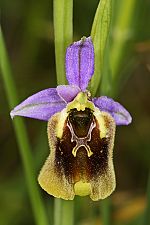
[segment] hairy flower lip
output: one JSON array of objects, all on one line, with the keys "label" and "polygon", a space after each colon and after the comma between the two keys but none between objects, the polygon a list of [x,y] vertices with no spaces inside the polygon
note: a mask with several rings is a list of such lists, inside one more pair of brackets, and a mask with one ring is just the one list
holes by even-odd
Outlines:
[{"label": "hairy flower lip", "polygon": [[[48,122],[48,138],[51,151],[49,156],[44,165],[39,175],[38,179],[39,183],[44,190],[55,197],[71,200],[77,195],[83,196],[88,195],[94,201],[108,197],[114,190],[116,185],[114,168],[113,167],[113,150],[115,131],[115,123],[111,115],[105,112],[101,112],[98,108],[95,107],[94,112],[89,113],[91,109],[86,110],[86,112],[81,111],[82,114],[86,114],[89,119],[82,123],[82,129],[84,129],[84,136],[80,128],[77,117],[71,116],[70,119],[66,108],[59,113],[55,114]],[[72,129],[70,130],[67,124],[68,120],[72,124],[73,129],[79,128],[76,131],[76,135],[78,136],[77,141],[74,141]],[[88,149],[85,149],[86,143],[82,142],[81,137],[85,137],[90,131],[90,137],[88,138]],[[94,127],[90,130],[86,129],[94,122]],[[80,149],[74,149],[79,144],[81,144]],[[74,111],[74,112],[76,116],[76,111]]]}]

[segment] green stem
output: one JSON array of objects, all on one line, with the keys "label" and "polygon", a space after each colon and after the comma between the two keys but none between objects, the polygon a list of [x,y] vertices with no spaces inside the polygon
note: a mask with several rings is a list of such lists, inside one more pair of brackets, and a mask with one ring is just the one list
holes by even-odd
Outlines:
[{"label": "green stem", "polygon": [[62,223],[62,200],[57,198],[55,198],[54,201],[54,225],[61,225]]},{"label": "green stem", "polygon": [[64,84],[66,83],[65,68],[65,59],[66,47],[70,44],[72,43],[73,29],[73,0],[54,0],[54,26],[55,46],[55,53],[56,63],[57,83],[60,84]]},{"label": "green stem", "polygon": [[102,217],[103,225],[111,225],[112,224],[111,219],[111,202],[110,197],[104,200],[102,200],[100,210],[101,208],[101,215]]},{"label": "green stem", "polygon": [[62,203],[63,203],[62,216],[62,225],[73,225],[74,223],[74,201],[67,201],[63,200]]},{"label": "green stem", "polygon": [[54,200],[54,225],[73,225],[74,223],[74,201],[69,201],[63,200],[56,198]]},{"label": "green stem", "polygon": [[[33,158],[31,154],[31,149],[28,138],[26,128],[24,124],[23,119],[19,118],[13,119],[13,123],[17,140],[23,165],[25,175],[28,189],[31,203],[35,219],[37,225],[48,225],[47,215],[46,215],[44,206],[42,202],[41,198],[37,184],[34,171],[34,162]],[[4,85],[8,100],[10,109],[11,109],[16,105],[18,104],[18,97],[17,92],[13,78],[9,61],[7,54],[5,45],[1,29],[0,27],[0,63],[1,73],[4,84]]]}]

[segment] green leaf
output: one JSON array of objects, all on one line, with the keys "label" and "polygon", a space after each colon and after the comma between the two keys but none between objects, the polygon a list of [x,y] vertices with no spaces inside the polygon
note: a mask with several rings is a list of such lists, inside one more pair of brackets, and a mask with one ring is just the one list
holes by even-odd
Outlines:
[{"label": "green leaf", "polygon": [[135,16],[137,12],[137,6],[139,3],[139,1],[133,0],[127,0],[125,1],[120,1],[118,5],[114,2],[114,7],[118,7],[115,17],[115,21],[113,25],[113,37],[111,46],[110,51],[109,60],[110,58],[110,66],[112,74],[113,87],[113,91],[115,94],[119,91],[118,90],[120,84],[121,76],[124,73],[121,73],[122,65],[123,59],[124,61],[125,51],[131,52],[131,41],[133,40],[134,36],[135,29],[133,25],[133,21],[135,20]]},{"label": "green leaf", "polygon": [[54,0],[54,26],[55,46],[55,51],[56,65],[57,83],[58,85],[67,83],[66,82],[65,67],[65,59],[66,49],[68,46],[68,45],[72,43],[73,29],[73,0]]},{"label": "green leaf", "polygon": [[[41,198],[35,175],[34,160],[32,156],[32,152],[28,137],[26,128],[24,122],[22,118],[16,118],[13,122],[14,127],[21,157],[27,184],[30,199],[34,216],[36,224],[39,225],[47,225],[49,224],[47,216],[45,209],[45,207]],[[13,77],[9,60],[1,28],[0,26],[0,66],[1,74],[7,96],[8,102],[10,107],[10,111],[18,102],[18,96],[17,91]]]},{"label": "green leaf", "polygon": [[108,36],[110,28],[111,15],[112,1],[113,0],[100,0],[95,16],[94,21],[92,26],[91,35],[94,46],[95,58],[95,71],[93,77],[91,81],[91,86],[90,86],[92,94],[95,95],[98,88],[99,87],[102,75],[103,64],[104,58],[104,54]]}]

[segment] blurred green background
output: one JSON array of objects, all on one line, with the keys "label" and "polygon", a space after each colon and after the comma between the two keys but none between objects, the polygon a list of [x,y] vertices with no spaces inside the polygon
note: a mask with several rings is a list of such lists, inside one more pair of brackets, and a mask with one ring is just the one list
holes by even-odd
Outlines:
[{"label": "blurred green background", "polygon": [[[142,216],[144,212],[146,204],[146,196],[147,182],[150,166],[150,61],[150,0],[135,0],[133,5],[129,23],[125,30],[119,37],[122,41],[119,57],[114,72],[116,77],[119,77],[119,84],[117,87],[117,99],[126,107],[133,117],[133,123],[127,127],[117,127],[114,154],[114,162],[117,180],[117,186],[116,190],[112,195],[112,224],[119,225],[142,224]],[[33,94],[43,89],[56,86],[54,46],[53,13],[53,4],[52,0],[15,0],[11,1],[7,0],[1,0],[1,10],[0,19],[13,71],[14,79],[16,83],[20,99],[20,101]],[[34,224],[34,221],[29,199],[21,161],[10,116],[6,95],[2,80],[0,75],[0,174],[0,224],[5,225],[19,225]],[[25,120],[33,152],[37,177],[39,171],[45,160],[49,152],[46,130],[46,122],[27,119]],[[78,40],[83,36],[89,36],[95,12],[99,1],[97,0],[76,0],[74,3],[74,40]],[[75,224],[84,225],[98,225],[102,224],[100,209],[100,202],[93,202],[87,197],[83,198],[75,197]],[[113,17],[109,51],[110,59],[110,65],[112,59],[112,71],[114,63],[114,56],[118,51],[118,36],[119,22],[123,19],[128,18],[128,10],[122,6],[128,1],[124,0],[114,0],[113,9]],[[47,210],[52,221],[53,213],[53,197],[51,197],[41,190],[42,194],[47,206]]]}]

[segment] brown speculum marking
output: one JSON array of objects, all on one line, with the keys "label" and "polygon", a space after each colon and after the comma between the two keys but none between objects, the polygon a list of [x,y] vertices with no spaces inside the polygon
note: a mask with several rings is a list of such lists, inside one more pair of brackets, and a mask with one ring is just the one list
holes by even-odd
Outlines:
[{"label": "brown speculum marking", "polygon": [[81,180],[86,181],[84,182],[89,182],[91,178],[99,176],[107,167],[108,148],[109,138],[100,138],[100,125],[90,109],[87,108],[83,111],[78,111],[75,109],[71,110],[66,120],[64,125],[62,138],[58,140],[56,148],[56,154],[55,161],[56,169],[58,173],[64,173],[69,182],[75,183]]},{"label": "brown speculum marking", "polygon": [[71,138],[71,142],[75,142],[76,144],[72,151],[73,156],[76,157],[77,151],[80,149],[78,148],[84,147],[87,152],[88,157],[90,157],[93,153],[91,150],[91,149],[88,144],[91,140],[91,134],[93,129],[96,125],[93,119],[93,115],[90,111],[89,109],[85,109],[85,111],[81,111],[73,110],[69,115],[68,121],[67,122],[67,126],[68,126],[72,136]]}]

